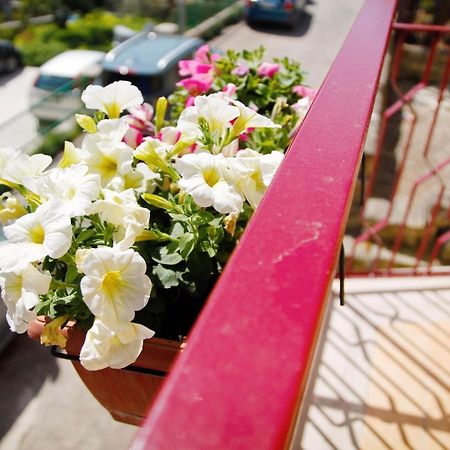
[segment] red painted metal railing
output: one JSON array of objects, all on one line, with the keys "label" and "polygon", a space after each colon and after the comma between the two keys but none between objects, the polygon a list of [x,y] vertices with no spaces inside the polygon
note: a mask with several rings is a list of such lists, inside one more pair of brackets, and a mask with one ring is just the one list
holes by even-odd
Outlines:
[{"label": "red painted metal railing", "polygon": [[370,117],[394,12],[396,0],[368,0],[356,21],[271,186],[215,288],[189,338],[186,350],[181,354],[151,410],[133,445],[132,449],[237,449],[278,450],[288,445],[295,417],[304,391],[315,346],[335,269],[356,180],[366,131]]},{"label": "red painted metal railing", "polygon": [[[400,275],[426,275],[450,273],[450,159],[450,147],[448,131],[449,113],[441,114],[450,104],[448,89],[450,74],[450,26],[396,23],[392,26],[396,32],[389,81],[392,100],[388,98],[388,106],[382,114],[377,144],[374,152],[365,195],[365,201],[359,212],[361,226],[353,240],[351,249],[347,263],[347,274]],[[381,180],[380,174],[385,174],[387,168],[380,162],[389,151],[395,154],[396,166],[391,178]],[[402,65],[410,68],[418,65],[417,51],[424,61],[419,80],[411,84],[411,78],[418,74],[403,74]],[[376,187],[386,182],[391,185],[389,193],[382,198]],[[398,137],[396,143],[392,143],[393,135]],[[405,57],[409,61],[408,65],[402,64]],[[417,45],[419,40],[423,41],[421,46]],[[444,100],[447,107],[443,108]]]}]

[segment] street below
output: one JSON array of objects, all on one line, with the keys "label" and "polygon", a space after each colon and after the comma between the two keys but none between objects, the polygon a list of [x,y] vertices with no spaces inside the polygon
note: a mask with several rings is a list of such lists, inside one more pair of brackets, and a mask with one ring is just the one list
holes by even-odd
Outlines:
[{"label": "street below", "polygon": [[237,50],[247,49],[251,50],[263,45],[266,49],[268,59],[287,56],[300,62],[306,74],[305,84],[318,89],[323,81],[343,42],[363,4],[364,0],[309,0],[296,28],[292,30],[285,25],[279,25],[263,23],[250,27],[243,21],[226,28],[220,35],[210,41],[211,48],[225,51],[230,48]]}]

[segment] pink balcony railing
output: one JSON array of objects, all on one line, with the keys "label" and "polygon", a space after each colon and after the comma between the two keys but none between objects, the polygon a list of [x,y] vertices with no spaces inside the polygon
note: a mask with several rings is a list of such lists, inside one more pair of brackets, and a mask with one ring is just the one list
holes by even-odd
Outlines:
[{"label": "pink balcony railing", "polygon": [[133,449],[237,449],[278,450],[287,446],[303,395],[332,280],[334,276],[360,163],[362,148],[371,114],[397,0],[367,0],[343,46],[271,186],[215,288],[189,337],[186,350],[180,355],[133,444]]}]

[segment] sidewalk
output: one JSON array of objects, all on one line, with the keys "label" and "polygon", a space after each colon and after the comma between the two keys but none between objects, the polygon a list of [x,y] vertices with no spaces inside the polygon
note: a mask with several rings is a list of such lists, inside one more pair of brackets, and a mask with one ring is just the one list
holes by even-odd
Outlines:
[{"label": "sidewalk", "polygon": [[0,450],[77,450],[81,449],[98,450],[121,450],[127,449],[137,429],[136,427],[115,422],[91,395],[79,378],[69,361],[59,360],[50,355],[49,350],[32,341],[25,335],[20,335],[14,339],[0,357]]}]

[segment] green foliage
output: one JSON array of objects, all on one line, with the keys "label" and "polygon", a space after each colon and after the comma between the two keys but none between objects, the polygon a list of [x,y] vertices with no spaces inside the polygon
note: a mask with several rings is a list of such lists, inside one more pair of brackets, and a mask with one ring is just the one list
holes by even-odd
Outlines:
[{"label": "green foliage", "polygon": [[167,200],[173,203],[173,211],[151,208],[152,231],[165,234],[171,237],[164,242],[158,241],[147,241],[138,246],[138,252],[146,258],[148,267],[151,267],[150,277],[153,283],[152,298],[146,308],[146,313],[137,314],[137,321],[155,330],[157,335],[174,340],[180,335],[186,335],[192,323],[223,268],[252,214],[253,210],[248,205],[240,215],[233,236],[224,230],[224,216],[211,208],[202,208],[196,205],[191,196],[180,194],[174,195],[167,193]]},{"label": "green foliage", "polygon": [[[273,62],[277,63],[281,69],[272,77],[263,77],[257,74],[257,69],[264,61],[265,48],[261,47],[252,51],[245,50],[241,52],[230,50],[214,63],[214,80],[209,92],[221,92],[230,82],[237,87],[236,96],[239,101],[256,109],[258,113],[270,118],[282,127],[269,129],[259,129],[249,134],[247,146],[264,154],[276,150],[285,151],[291,141],[293,132],[298,124],[298,116],[291,107],[300,97],[292,91],[294,87],[303,83],[303,73],[299,62],[285,58],[275,58]],[[184,88],[180,87],[168,98],[171,106],[171,119],[175,122],[183,110],[189,94]],[[234,74],[233,71],[239,64],[243,64],[249,68],[248,74],[243,76]]]},{"label": "green foliage", "polygon": [[142,29],[148,19],[141,17],[127,15],[120,17],[110,13],[99,11],[94,11],[70,23],[64,28],[59,27],[54,23],[42,25],[30,26],[15,37],[15,44],[22,51],[25,65],[31,65],[38,66],[57,54],[69,49],[86,48],[107,51],[111,48],[111,43],[113,35],[113,28],[117,25],[121,24],[136,30]]},{"label": "green foliage", "polygon": [[[236,0],[218,0],[214,1],[200,0],[190,2],[186,2],[185,6],[186,24],[187,28],[191,28],[196,26],[205,20],[219,12],[234,3],[236,3]],[[179,9],[174,9],[170,19],[175,22],[178,22],[179,16]]]},{"label": "green foliage", "polygon": [[43,41],[39,40],[37,41],[31,41],[25,45],[21,45],[20,48],[22,55],[24,64],[31,66],[39,66],[48,60],[62,52],[68,49],[63,43],[55,41],[49,41],[43,45]]}]

